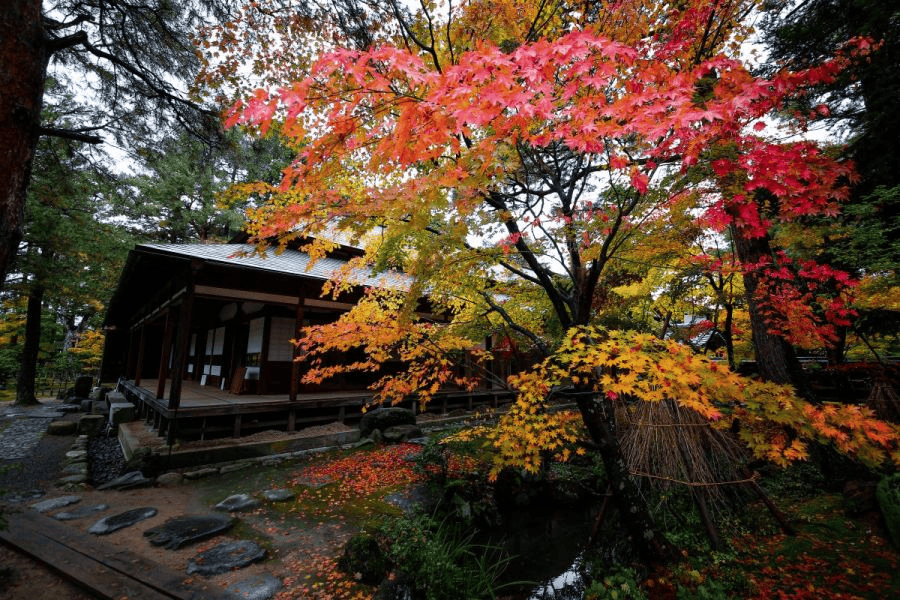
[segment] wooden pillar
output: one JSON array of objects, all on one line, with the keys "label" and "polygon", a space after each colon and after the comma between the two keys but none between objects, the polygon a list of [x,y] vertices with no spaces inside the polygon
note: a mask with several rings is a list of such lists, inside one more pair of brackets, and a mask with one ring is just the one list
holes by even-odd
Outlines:
[{"label": "wooden pillar", "polygon": [[[299,348],[296,344],[293,349],[291,374],[290,395],[289,399],[292,403],[298,400],[300,384],[300,363],[299,365],[300,353]],[[295,327],[294,332],[297,337],[303,325],[304,315],[304,298],[302,295],[298,300],[296,310]]]},{"label": "wooden pillar", "polygon": [[178,323],[178,327],[172,373],[172,378],[169,395],[168,406],[169,410],[177,410],[180,405],[180,398],[186,366],[189,359],[188,355],[191,333],[192,316],[194,295],[193,290],[189,288],[181,305]]},{"label": "wooden pillar", "polygon": [[178,321],[178,332],[173,362],[172,377],[169,393],[168,406],[169,410],[174,411],[175,417],[169,427],[167,434],[167,442],[170,446],[175,443],[177,416],[185,371],[191,334],[191,326],[194,296],[192,286],[189,287],[181,304]]},{"label": "wooden pillar", "polygon": [[140,326],[140,332],[138,338],[139,342],[138,343],[137,362],[134,380],[135,386],[140,386],[144,358],[145,338],[145,332],[146,326],[144,322]]},{"label": "wooden pillar", "polygon": [[238,438],[241,436],[242,415],[239,414],[235,415],[234,424],[233,437]]},{"label": "wooden pillar", "polygon": [[271,316],[267,314],[264,319],[262,346],[259,361],[259,368],[260,372],[257,387],[257,394],[266,394],[268,391],[267,383],[268,377],[268,358],[271,335]]},{"label": "wooden pillar", "polygon": [[287,432],[294,432],[296,428],[296,409],[292,408],[288,410]]},{"label": "wooden pillar", "polygon": [[168,372],[168,363],[171,352],[171,348],[174,325],[174,318],[171,309],[166,309],[166,315],[165,326],[162,344],[156,394],[156,398],[160,399],[164,398],[166,381]]}]

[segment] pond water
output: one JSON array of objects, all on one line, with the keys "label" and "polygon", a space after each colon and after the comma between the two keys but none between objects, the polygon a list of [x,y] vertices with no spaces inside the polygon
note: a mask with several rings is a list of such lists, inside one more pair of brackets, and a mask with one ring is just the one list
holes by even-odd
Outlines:
[{"label": "pond water", "polygon": [[569,600],[582,598],[584,587],[580,573],[581,555],[585,548],[598,513],[598,506],[575,508],[533,507],[503,512],[504,526],[487,532],[485,542],[501,548],[511,559],[501,578],[500,584],[510,585],[500,591],[505,596],[513,590],[513,597],[519,600]]}]

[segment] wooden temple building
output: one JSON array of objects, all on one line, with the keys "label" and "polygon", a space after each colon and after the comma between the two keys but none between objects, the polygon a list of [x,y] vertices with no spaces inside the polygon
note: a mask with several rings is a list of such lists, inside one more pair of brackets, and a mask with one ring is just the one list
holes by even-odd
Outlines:
[{"label": "wooden temple building", "polygon": [[[359,298],[364,286],[405,286],[402,273],[358,273],[359,290],[335,300],[322,298],[322,285],[359,250],[347,245],[340,246],[326,258],[313,262],[307,254],[294,248],[262,256],[249,254],[251,247],[243,244],[140,244],[131,251],[111,301],[105,322],[107,333],[101,372],[102,381],[118,381],[119,388],[138,408],[140,414],[170,441],[234,435],[266,429],[294,430],[306,424],[329,422],[359,414],[373,394],[367,390],[374,377],[353,373],[313,386],[301,382],[303,367],[290,340],[298,337],[301,326],[333,322]],[[506,390],[492,389],[488,380],[483,388],[474,392],[450,389],[441,392],[435,405],[446,410],[447,402],[472,406],[473,402],[496,404]],[[334,360],[354,360],[350,357],[336,356]],[[386,368],[403,368],[399,363]]]}]

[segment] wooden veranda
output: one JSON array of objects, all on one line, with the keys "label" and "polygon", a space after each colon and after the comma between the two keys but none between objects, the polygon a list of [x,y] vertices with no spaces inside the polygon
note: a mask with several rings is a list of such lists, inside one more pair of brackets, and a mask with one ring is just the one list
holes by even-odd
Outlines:
[{"label": "wooden veranda", "polygon": [[[194,381],[182,381],[179,405],[173,408],[167,398],[157,398],[158,381],[143,379],[138,386],[131,380],[119,380],[119,389],[137,406],[140,416],[160,434],[173,441],[177,437],[184,439],[201,439],[226,436],[239,437],[251,432],[272,429],[292,432],[307,426],[338,421],[343,422],[360,418],[364,407],[372,401],[373,395],[367,391],[338,391],[307,393],[300,394],[293,402],[288,394],[237,395],[215,387],[203,386]],[[450,390],[437,393],[425,410],[445,413],[459,407],[470,411],[479,406],[496,408],[500,403],[510,399],[510,391],[478,389],[471,391]],[[412,396],[402,406],[419,411],[419,400]]]}]

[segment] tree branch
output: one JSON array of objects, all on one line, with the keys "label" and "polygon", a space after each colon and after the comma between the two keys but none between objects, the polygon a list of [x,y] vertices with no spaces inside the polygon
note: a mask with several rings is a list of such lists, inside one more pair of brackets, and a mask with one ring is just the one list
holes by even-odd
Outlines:
[{"label": "tree branch", "polygon": [[80,45],[88,45],[88,40],[87,33],[84,31],[79,31],[75,33],[61,37],[54,37],[46,40],[46,47],[51,55],[65,49]]},{"label": "tree branch", "polygon": [[41,126],[38,131],[42,135],[67,139],[92,144],[100,144],[104,142],[104,139],[98,136],[86,134],[78,131]]}]

